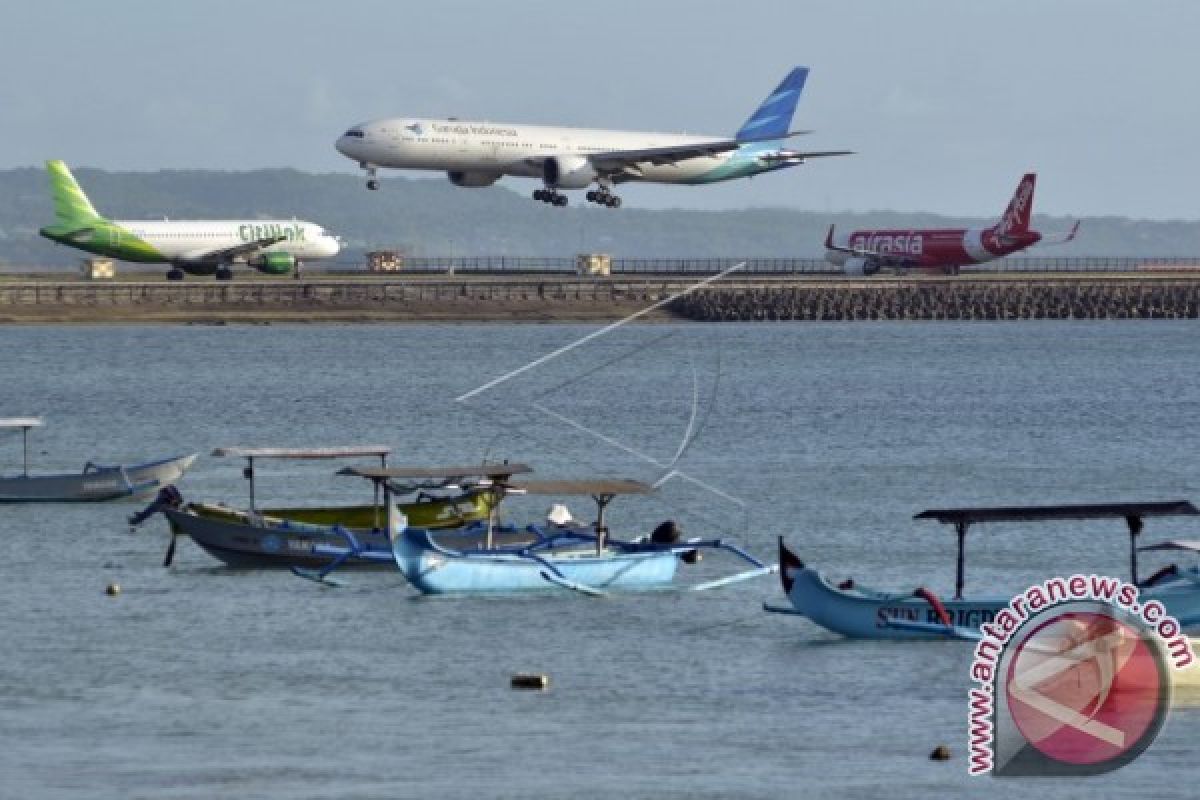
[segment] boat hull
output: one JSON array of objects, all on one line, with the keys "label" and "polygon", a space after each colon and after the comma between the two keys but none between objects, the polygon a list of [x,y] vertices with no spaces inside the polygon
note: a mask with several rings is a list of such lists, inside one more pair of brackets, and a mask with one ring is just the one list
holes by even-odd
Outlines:
[{"label": "boat hull", "polygon": [[[887,620],[894,619],[937,625],[943,622],[938,612],[929,601],[915,594],[890,594],[861,587],[839,588],[813,568],[789,568],[784,580],[791,582],[787,595],[795,611],[820,626],[849,638],[906,640],[945,638],[937,633],[890,626]],[[1180,620],[1200,619],[1200,585],[1192,580],[1180,579],[1163,585],[1140,589],[1140,601],[1159,600],[1166,608],[1168,613]],[[1012,597],[995,596],[974,598],[939,600],[955,627],[975,629],[993,619],[1010,601]]]},{"label": "boat hull", "polygon": [[[840,589],[813,568],[789,569],[792,584],[787,596],[796,611],[822,627],[850,638],[885,639],[918,639],[939,638],[932,634],[891,627],[887,623],[889,618],[934,624],[941,622],[936,609],[925,599],[909,594],[889,594],[862,588]],[[961,600],[943,600],[942,604],[954,625],[975,628],[994,619],[995,615],[1007,604],[1009,598],[996,596]]]},{"label": "boat hull", "polygon": [[[428,532],[409,528],[393,542],[393,555],[397,566],[414,587],[427,594],[476,593],[509,593],[539,591],[561,591],[561,585],[542,576],[549,568],[536,560],[511,553],[496,552],[456,554],[445,552],[430,546]],[[671,585],[680,559],[673,551],[628,552],[609,550],[598,556],[593,548],[576,548],[570,551],[541,551],[538,556],[558,571],[565,582],[600,590],[619,589],[651,589]],[[446,547],[455,546],[447,540]]]},{"label": "boat hull", "polygon": [[[206,552],[229,566],[243,568],[318,568],[329,564],[334,557],[312,553],[315,546],[347,547],[346,536],[334,529],[335,524],[350,531],[363,549],[387,553],[393,548],[384,531],[376,523],[376,516],[385,517],[376,506],[275,509],[265,509],[255,515],[222,506],[193,503],[183,508],[163,510],[173,533],[187,535]],[[432,526],[458,524],[485,519],[492,504],[485,494],[456,500],[437,500],[401,505],[400,509],[406,517],[429,520]],[[454,533],[456,545],[474,547],[482,543],[485,531],[468,529]],[[351,558],[344,567],[380,566],[378,562]],[[381,566],[391,567],[385,560]]]},{"label": "boat hull", "polygon": [[[458,528],[473,522],[486,520],[495,503],[493,496],[483,492],[457,498],[435,499],[399,505],[409,525],[429,529]],[[284,519],[319,526],[341,525],[357,532],[383,528],[387,513],[378,505],[355,506],[295,507],[274,507],[257,509],[256,515],[263,518]],[[246,521],[247,512],[222,505],[203,503],[191,503],[188,507],[198,515],[206,518],[242,523]]]},{"label": "boat hull", "polygon": [[193,454],[128,467],[114,466],[91,467],[78,474],[0,478],[0,502],[96,502],[152,494],[164,486],[178,481],[197,456]]}]

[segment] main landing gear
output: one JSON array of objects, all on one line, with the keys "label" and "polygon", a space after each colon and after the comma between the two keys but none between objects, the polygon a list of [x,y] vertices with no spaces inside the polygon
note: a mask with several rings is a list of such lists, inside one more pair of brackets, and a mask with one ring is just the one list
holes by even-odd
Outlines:
[{"label": "main landing gear", "polygon": [[227,266],[223,266],[218,268],[215,274],[216,281],[229,281],[233,279],[233,271]]},{"label": "main landing gear", "polygon": [[565,207],[568,203],[568,197],[552,189],[538,189],[533,192],[533,199],[541,201],[559,207]]},{"label": "main landing gear", "polygon": [[586,198],[588,202],[592,202],[612,208],[619,208],[621,205],[621,198],[611,193],[608,189],[602,187],[598,190],[594,190],[586,192]]},{"label": "main landing gear", "polygon": [[168,281],[182,281],[184,278],[184,272],[176,266],[167,272],[166,277]]}]

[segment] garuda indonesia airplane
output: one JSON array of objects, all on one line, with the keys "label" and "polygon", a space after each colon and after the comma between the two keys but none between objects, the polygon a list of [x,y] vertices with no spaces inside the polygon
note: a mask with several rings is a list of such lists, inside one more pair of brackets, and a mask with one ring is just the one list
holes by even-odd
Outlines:
[{"label": "garuda indonesia airplane", "polygon": [[362,123],[349,129],[336,141],[336,148],[367,171],[367,189],[378,189],[377,171],[379,167],[444,171],[453,184],[463,187],[488,187],[504,175],[540,179],[544,184],[532,197],[559,207],[568,204],[563,189],[589,189],[586,200],[614,208],[620,206],[620,198],[612,192],[614,185],[630,181],[675,184],[704,184],[751,176],[802,164],[807,158],[846,155],[851,151],[798,151],[785,146],[789,138],[810,131],[791,131],[790,125],[809,71],[805,66],[793,69],[733,137],[719,137],[462,121],[457,119],[391,118]]},{"label": "garuda indonesia airplane", "polygon": [[103,256],[131,262],[171,264],[167,279],[182,280],[185,272],[194,275],[214,275],[219,280],[231,280],[233,263],[240,262],[268,274],[287,274],[307,260],[333,257],[340,251],[339,240],[314,223],[294,219],[192,220],[109,220],[98,214],[64,162],[56,160],[47,162],[57,221],[39,230],[40,235],[56,242]]}]

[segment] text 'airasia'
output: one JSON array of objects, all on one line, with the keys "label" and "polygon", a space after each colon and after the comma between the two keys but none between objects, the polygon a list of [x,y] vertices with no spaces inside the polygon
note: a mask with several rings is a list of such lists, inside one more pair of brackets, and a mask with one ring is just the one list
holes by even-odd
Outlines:
[{"label": "text 'airasia'", "polygon": [[1003,257],[1037,244],[1061,244],[1073,239],[1078,229],[1078,222],[1064,235],[1051,239],[1029,228],[1036,180],[1036,173],[1025,174],[1000,221],[991,227],[982,229],[866,230],[855,231],[844,237],[835,236],[834,226],[830,227],[825,243],[827,261],[842,267],[846,274],[871,275],[884,268],[937,270],[955,274],[961,266],[981,263]]}]

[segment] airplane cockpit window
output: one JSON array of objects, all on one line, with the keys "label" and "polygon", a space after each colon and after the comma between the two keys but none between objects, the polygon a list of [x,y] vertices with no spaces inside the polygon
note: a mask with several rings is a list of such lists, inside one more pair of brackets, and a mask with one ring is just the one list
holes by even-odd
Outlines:
[{"label": "airplane cockpit window", "polygon": [[357,138],[364,138],[364,132],[359,129],[349,129],[344,135],[348,137]]}]

